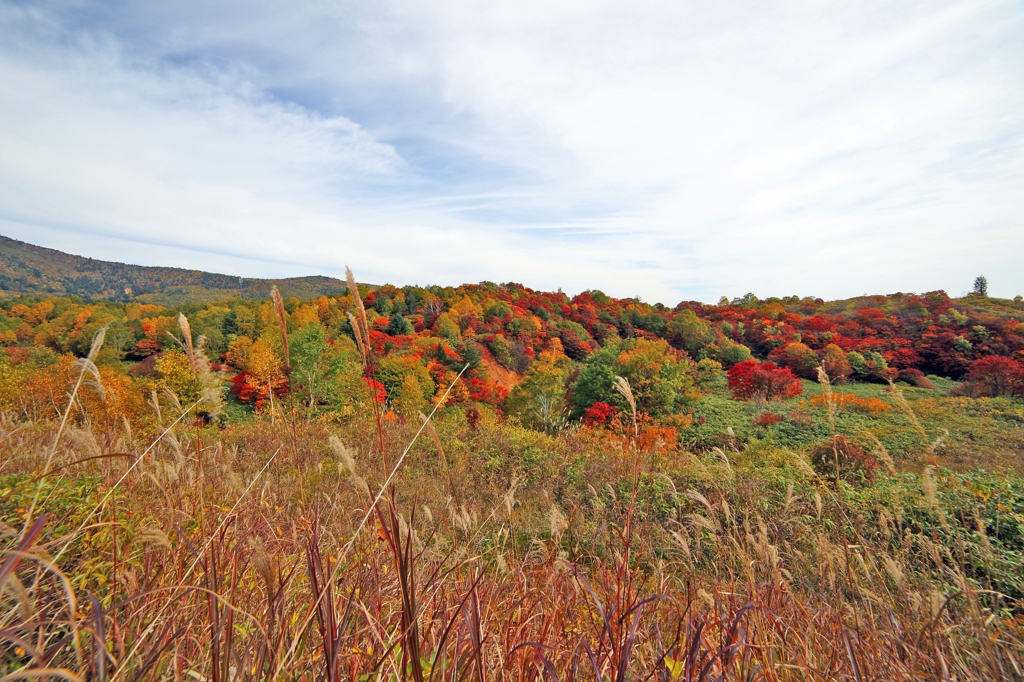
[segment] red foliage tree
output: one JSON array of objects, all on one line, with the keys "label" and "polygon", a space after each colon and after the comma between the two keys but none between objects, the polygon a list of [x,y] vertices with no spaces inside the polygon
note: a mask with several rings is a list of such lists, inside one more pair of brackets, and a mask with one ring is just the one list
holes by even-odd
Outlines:
[{"label": "red foliage tree", "polygon": [[248,372],[243,371],[230,378],[231,391],[241,403],[252,403],[258,408],[262,408],[270,399],[270,391],[272,390],[275,399],[279,401],[284,399],[290,391],[290,387],[286,378],[282,377],[270,385],[254,385],[250,380],[250,376]]},{"label": "red foliage tree", "polygon": [[1024,365],[1012,359],[1000,356],[988,356],[973,363],[968,370],[967,377],[968,392],[974,395],[991,397],[1006,396],[1024,397]]},{"label": "red foliage tree", "polygon": [[569,357],[575,360],[583,360],[592,350],[589,344],[582,342],[574,332],[567,330],[562,330],[560,334],[560,338],[565,354]]},{"label": "red foliage tree", "polygon": [[480,402],[495,405],[499,405],[504,401],[507,396],[509,391],[491,380],[483,380],[473,377],[469,377],[466,382],[469,393],[471,399]]},{"label": "red foliage tree", "polygon": [[788,369],[778,367],[771,362],[759,363],[755,359],[735,364],[727,373],[728,386],[733,394],[734,399],[741,400],[759,399],[767,401],[794,397],[802,393],[802,385],[795,375]]},{"label": "red foliage tree", "polygon": [[[887,359],[894,366],[900,369],[910,366],[917,366],[922,369],[942,375],[957,378],[962,377],[970,366],[971,349],[958,347],[958,335],[946,330],[923,333],[916,345],[916,352],[924,360],[919,366],[899,361],[891,356],[891,352],[885,353]],[[915,352],[911,349],[900,349],[904,351]]]},{"label": "red foliage tree", "polygon": [[617,410],[615,407],[602,402],[597,402],[585,411],[583,418],[585,424],[592,426],[609,423],[617,414]]}]

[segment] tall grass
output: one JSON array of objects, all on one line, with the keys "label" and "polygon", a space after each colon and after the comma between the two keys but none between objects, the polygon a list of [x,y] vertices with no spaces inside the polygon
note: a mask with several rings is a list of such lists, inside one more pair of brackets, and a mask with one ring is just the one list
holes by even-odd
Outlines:
[{"label": "tall grass", "polygon": [[[822,480],[798,453],[780,453],[791,481],[779,491],[753,473],[777,452],[752,450],[697,453],[644,450],[635,418],[631,438],[607,439],[589,429],[567,429],[556,437],[531,434],[489,415],[471,426],[457,407],[416,423],[382,417],[377,405],[356,416],[343,430],[292,415],[290,427],[264,420],[218,433],[171,423],[143,448],[125,433],[111,454],[83,456],[85,437],[62,440],[75,410],[71,405],[60,424],[5,424],[4,490],[0,499],[6,547],[0,555],[2,679],[133,680],[565,680],[1024,680],[1021,606],[982,583],[978,567],[1000,561],[992,547],[975,557],[942,507],[940,483],[929,470],[917,495],[894,508],[864,504],[842,479]],[[910,517],[925,512],[938,519],[927,531]],[[628,382],[615,387],[630,399]]]}]

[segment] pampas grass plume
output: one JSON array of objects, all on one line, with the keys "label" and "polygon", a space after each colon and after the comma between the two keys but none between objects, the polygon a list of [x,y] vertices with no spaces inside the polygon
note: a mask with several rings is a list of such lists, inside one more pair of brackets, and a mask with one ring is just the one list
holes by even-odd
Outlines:
[{"label": "pampas grass plume", "polygon": [[283,300],[279,291],[275,284],[271,290],[271,296],[276,315],[284,349],[286,366],[291,368],[289,346],[287,332],[287,320]]}]

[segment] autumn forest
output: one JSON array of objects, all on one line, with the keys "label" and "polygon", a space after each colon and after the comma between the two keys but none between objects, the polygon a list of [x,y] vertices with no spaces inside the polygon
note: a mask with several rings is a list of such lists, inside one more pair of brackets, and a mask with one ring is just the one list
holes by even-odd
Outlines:
[{"label": "autumn forest", "polygon": [[490,281],[459,286],[366,285],[320,277],[279,282],[192,275],[166,286],[153,268],[143,292],[131,266],[53,259],[38,249],[34,266],[10,256],[0,299],[1,553],[0,669],[11,675],[71,679],[608,679],[711,680],[1024,679],[1024,301],[990,298],[983,276],[963,298],[940,291],[866,296],[836,301],[794,296],[654,304],[589,290],[573,295]]}]

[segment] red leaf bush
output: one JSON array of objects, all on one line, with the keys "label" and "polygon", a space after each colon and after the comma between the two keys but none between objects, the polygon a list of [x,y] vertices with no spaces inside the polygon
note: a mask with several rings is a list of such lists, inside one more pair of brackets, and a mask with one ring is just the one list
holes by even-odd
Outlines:
[{"label": "red leaf bush", "polygon": [[965,383],[960,386],[956,392],[965,395],[976,397],[998,397],[1003,396],[1024,397],[1024,365],[1012,359],[1000,356],[989,356],[974,362],[968,370]]},{"label": "red leaf bush", "polygon": [[767,401],[791,398],[802,393],[802,386],[800,382],[789,369],[781,368],[770,362],[760,363],[750,360],[735,364],[727,373],[728,386],[735,400],[760,400]]}]

